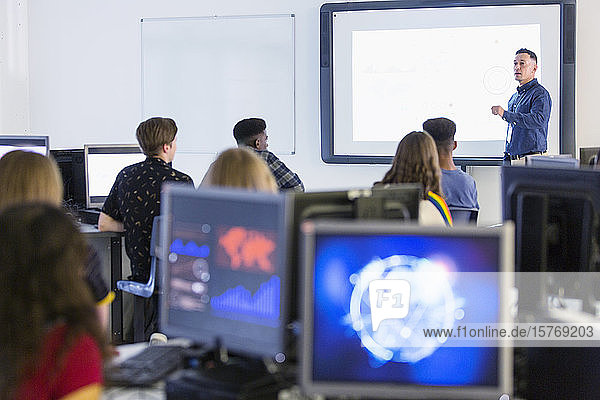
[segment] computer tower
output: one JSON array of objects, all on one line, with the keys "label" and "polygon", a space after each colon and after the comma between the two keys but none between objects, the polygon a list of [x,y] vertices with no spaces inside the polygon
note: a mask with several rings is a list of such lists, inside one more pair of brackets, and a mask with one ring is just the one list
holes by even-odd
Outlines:
[{"label": "computer tower", "polygon": [[85,181],[85,162],[83,149],[69,149],[67,150],[50,150],[50,154],[54,158],[58,165],[62,176],[64,187],[64,204],[66,208],[77,210],[85,208],[86,204]]}]

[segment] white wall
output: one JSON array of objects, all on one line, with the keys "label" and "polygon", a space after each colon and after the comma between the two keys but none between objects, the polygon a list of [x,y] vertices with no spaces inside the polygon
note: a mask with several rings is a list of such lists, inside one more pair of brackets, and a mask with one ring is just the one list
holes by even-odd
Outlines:
[{"label": "white wall", "polygon": [[27,54],[28,32],[27,1],[0,0],[0,134],[18,134],[29,133],[28,63]]},{"label": "white wall", "polygon": [[[300,175],[308,190],[368,186],[383,176],[388,166],[327,165],[320,160],[318,11],[322,2],[315,0],[174,0],[169,2],[158,0],[51,0],[0,0],[0,10],[8,10],[0,15],[0,82],[0,133],[19,133],[50,134],[52,148],[82,147],[83,136],[101,144],[106,131],[120,131],[124,143],[135,143],[134,131],[141,117],[140,17],[160,17],[292,13],[296,14],[296,155],[280,157]],[[596,42],[600,29],[595,19],[600,15],[600,3],[595,0],[578,0],[576,110],[577,146],[600,145],[594,116],[600,85],[596,72],[600,63]],[[481,208],[480,223],[489,224],[501,221],[499,167],[477,167],[470,170],[478,184]],[[191,174],[196,182],[200,181],[213,156],[178,154],[175,167]],[[18,66],[10,74],[6,68],[8,62]],[[15,27],[15,23],[30,28],[27,33]],[[29,14],[23,10],[27,5]]]}]

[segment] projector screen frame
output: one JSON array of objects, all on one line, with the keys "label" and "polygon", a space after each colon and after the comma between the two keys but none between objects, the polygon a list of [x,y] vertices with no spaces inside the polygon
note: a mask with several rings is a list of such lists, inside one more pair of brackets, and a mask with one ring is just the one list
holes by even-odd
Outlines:
[{"label": "projector screen frame", "polygon": [[[559,153],[575,155],[575,48],[576,0],[474,0],[452,1],[434,0],[425,2],[414,0],[400,0],[398,1],[380,1],[341,3],[324,3],[320,9],[320,100],[321,122],[321,158],[325,163],[338,164],[391,164],[393,156],[356,155],[352,154],[336,154],[334,146],[335,134],[334,130],[333,49],[333,16],[334,12],[380,10],[493,6],[546,5],[560,5],[560,85],[560,99],[553,99],[553,103],[560,106],[559,137]],[[502,154],[492,157],[455,157],[454,162],[461,166],[490,166],[502,164]]]}]

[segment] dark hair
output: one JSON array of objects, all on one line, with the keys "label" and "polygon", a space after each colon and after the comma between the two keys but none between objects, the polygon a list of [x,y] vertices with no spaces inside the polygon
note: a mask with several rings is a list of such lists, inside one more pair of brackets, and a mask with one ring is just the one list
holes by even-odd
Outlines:
[{"label": "dark hair", "polygon": [[163,145],[172,143],[175,138],[177,131],[177,127],[174,120],[170,118],[154,117],[139,124],[139,125],[136,131],[136,137],[141,148],[144,154],[148,156],[155,156],[160,154]]},{"label": "dark hair", "polygon": [[[62,323],[66,324],[67,328],[64,344],[56,356],[55,366],[59,369],[69,348],[79,335],[86,333],[94,337],[105,359],[109,354],[105,334],[100,325],[90,291],[84,280],[83,267],[88,250],[85,240],[70,217],[56,207],[40,203],[30,203],[5,209],[0,215],[0,289],[0,323],[4,332],[0,336],[0,398],[11,398],[19,385],[39,366],[38,362],[49,327]],[[55,376],[59,371],[49,371],[49,376]]]},{"label": "dark hair", "polygon": [[236,141],[238,145],[246,145],[251,147],[255,147],[253,142],[259,134],[265,131],[266,127],[266,121],[260,118],[248,118],[240,121],[236,123],[233,129],[233,134]]},{"label": "dark hair", "polygon": [[375,185],[384,184],[409,183],[420,183],[424,186],[423,199],[425,199],[429,190],[442,196],[441,183],[441,170],[439,164],[437,151],[434,140],[427,132],[423,132],[413,131],[404,137],[398,145],[392,166],[381,181]]},{"label": "dark hair", "polygon": [[520,48],[522,49],[517,50],[515,54],[515,55],[522,54],[528,54],[536,63],[537,65],[537,58],[536,54],[532,51],[525,48]]},{"label": "dark hair", "polygon": [[423,123],[423,129],[432,136],[437,146],[438,152],[442,151],[445,153],[450,153],[454,146],[454,138],[456,130],[456,125],[452,120],[443,117],[437,118],[429,119]]}]

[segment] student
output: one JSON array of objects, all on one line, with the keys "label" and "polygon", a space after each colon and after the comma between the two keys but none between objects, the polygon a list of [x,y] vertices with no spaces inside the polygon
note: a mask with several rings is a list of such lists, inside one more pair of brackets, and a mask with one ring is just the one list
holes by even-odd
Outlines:
[{"label": "student", "polygon": [[[29,202],[42,202],[59,207],[63,198],[63,183],[58,166],[52,159],[36,153],[18,150],[14,150],[4,155],[0,160],[0,211],[8,207]],[[109,305],[114,298],[114,294],[102,277],[102,264],[97,253],[92,247],[88,246],[85,268],[85,276],[97,305],[97,313],[103,327],[108,327]]]},{"label": "student", "polygon": [[445,200],[449,207],[454,207],[470,209],[479,209],[477,197],[477,190],[475,180],[471,176],[455,166],[452,155],[454,150],[457,148],[457,143],[454,139],[456,130],[456,126],[454,122],[446,118],[429,119],[423,123],[423,129],[433,137],[437,147],[439,162],[442,174],[442,188],[445,198]]},{"label": "student", "polygon": [[442,196],[441,185],[441,175],[435,143],[429,133],[413,131],[404,137],[399,144],[391,168],[380,182],[376,182],[375,185],[380,185],[404,183],[420,183],[424,186],[423,197],[419,207],[419,223],[425,225],[443,225],[452,226],[452,219],[447,206]]},{"label": "student", "polygon": [[276,182],[280,190],[285,190],[304,191],[304,186],[297,174],[293,172],[280,160],[272,153],[267,150],[268,144],[268,137],[266,133],[266,123],[263,119],[257,118],[248,118],[240,121],[234,126],[233,133],[239,147],[251,147],[260,157],[264,159],[274,175]]},{"label": "student", "polygon": [[0,213],[0,287],[0,324],[3,330],[0,341],[0,399],[100,399],[102,380],[102,363],[110,354],[105,334],[94,312],[94,302],[90,291],[83,279],[83,267],[87,251],[87,243],[72,221],[64,212],[48,204],[29,203],[6,209]]},{"label": "student", "polygon": [[203,180],[201,186],[225,186],[242,188],[254,191],[260,191],[278,193],[278,187],[272,174],[266,163],[252,151],[244,148],[233,148],[223,151],[217,158],[210,167]]},{"label": "student", "polygon": [[[126,167],[118,174],[99,216],[98,226],[100,231],[124,231],[126,252],[131,262],[132,275],[130,279],[140,282],[148,282],[151,262],[150,243],[153,219],[160,214],[161,188],[165,182],[178,182],[194,186],[191,177],[172,168],[169,164],[175,157],[177,126],[171,118],[154,117],[140,123],[136,131],[136,137],[143,152],[147,157],[144,161]],[[145,302],[145,335],[147,339],[155,330],[157,318],[157,297],[153,296]]]}]

